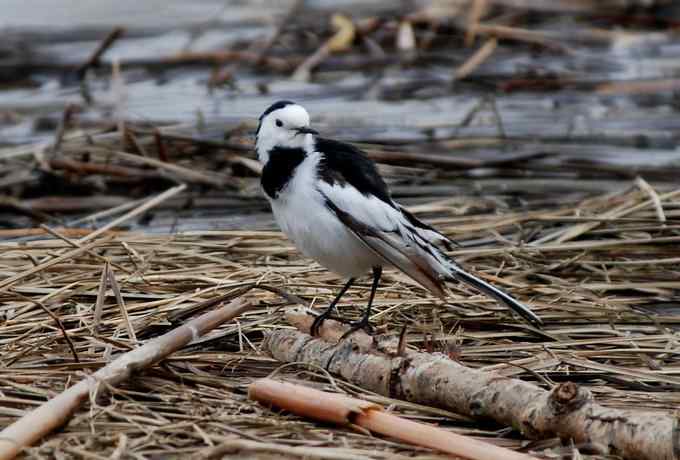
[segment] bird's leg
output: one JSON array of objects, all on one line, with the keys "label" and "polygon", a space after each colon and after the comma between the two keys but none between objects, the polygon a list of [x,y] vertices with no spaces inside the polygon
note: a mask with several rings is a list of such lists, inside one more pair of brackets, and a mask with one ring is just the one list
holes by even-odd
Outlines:
[{"label": "bird's leg", "polygon": [[382,272],[382,266],[373,267],[373,279],[371,291],[369,298],[368,304],[360,320],[351,323],[351,328],[340,338],[343,339],[350,335],[354,332],[363,329],[370,333],[372,328],[369,322],[370,314],[377,287],[378,287]]},{"label": "bird's leg", "polygon": [[333,311],[336,305],[341,298],[354,282],[356,278],[350,278],[347,282],[342,288],[327,308],[319,315],[315,318],[310,328],[310,332],[312,336],[318,336],[318,330],[321,325],[326,319],[330,318]]}]

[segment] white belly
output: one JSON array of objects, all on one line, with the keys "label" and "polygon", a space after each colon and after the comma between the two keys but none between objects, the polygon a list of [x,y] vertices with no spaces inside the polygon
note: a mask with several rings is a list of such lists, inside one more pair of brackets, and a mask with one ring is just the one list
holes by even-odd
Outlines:
[{"label": "white belly", "polygon": [[272,208],[275,218],[282,230],[295,245],[304,255],[313,259],[326,268],[344,277],[356,277],[364,275],[373,267],[377,265],[382,265],[382,260],[351,233],[346,228],[326,207],[319,194],[318,199],[301,199],[297,197],[284,201],[278,200],[272,201]]},{"label": "white belly", "polygon": [[315,188],[317,158],[309,157],[299,165],[293,177],[276,199],[270,200],[276,221],[287,236],[304,255],[313,259],[326,268],[344,277],[358,277],[366,274],[372,267],[383,264],[382,260],[347,229],[327,207],[322,196]]}]

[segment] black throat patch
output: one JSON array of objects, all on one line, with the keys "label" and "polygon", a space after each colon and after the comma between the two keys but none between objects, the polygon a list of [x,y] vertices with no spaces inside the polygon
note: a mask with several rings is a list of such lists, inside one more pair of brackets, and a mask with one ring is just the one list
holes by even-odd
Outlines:
[{"label": "black throat patch", "polygon": [[264,167],[262,172],[261,181],[262,187],[269,198],[276,199],[281,190],[286,186],[292,177],[296,169],[306,157],[305,149],[299,148],[275,147],[269,151],[269,160]]}]

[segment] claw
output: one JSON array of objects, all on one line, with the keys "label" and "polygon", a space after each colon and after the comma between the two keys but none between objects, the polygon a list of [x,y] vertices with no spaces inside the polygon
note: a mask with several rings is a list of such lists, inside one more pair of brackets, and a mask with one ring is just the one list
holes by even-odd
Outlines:
[{"label": "claw", "polygon": [[331,317],[331,311],[327,310],[316,316],[310,328],[310,332],[311,336],[315,337],[319,337],[319,329],[325,320]]},{"label": "claw", "polygon": [[314,337],[318,336],[320,325],[327,319],[331,318],[336,319],[335,317],[331,316],[334,310],[337,303],[350,286],[355,282],[355,278],[350,278],[336,296],[335,298],[328,307],[328,308],[315,318],[310,328],[310,334]]},{"label": "claw", "polygon": [[355,332],[360,330],[364,330],[367,334],[372,335],[374,331],[373,326],[370,324],[368,316],[364,315],[361,320],[349,323],[351,327],[348,331],[343,334],[340,340],[344,340],[345,339]]},{"label": "claw", "polygon": [[314,337],[318,336],[319,330],[321,326],[325,321],[329,319],[345,324],[354,324],[348,319],[333,315],[330,311],[326,310],[320,314],[316,316],[310,328],[310,334]]}]

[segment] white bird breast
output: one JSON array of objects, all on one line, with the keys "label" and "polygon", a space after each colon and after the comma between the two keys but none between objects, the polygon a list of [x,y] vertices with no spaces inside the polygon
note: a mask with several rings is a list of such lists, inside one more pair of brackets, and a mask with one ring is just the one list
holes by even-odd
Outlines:
[{"label": "white bird breast", "polygon": [[381,201],[376,198],[367,198],[352,187],[332,186],[319,180],[317,170],[320,154],[315,152],[307,157],[296,169],[292,178],[280,193],[276,199],[270,200],[275,218],[282,230],[303,254],[315,260],[326,268],[344,277],[355,277],[363,275],[376,265],[384,265],[384,261],[353,234],[327,207],[321,191],[342,209],[355,215],[363,222],[372,223],[371,213],[377,217],[384,213],[384,208],[371,200]]}]

